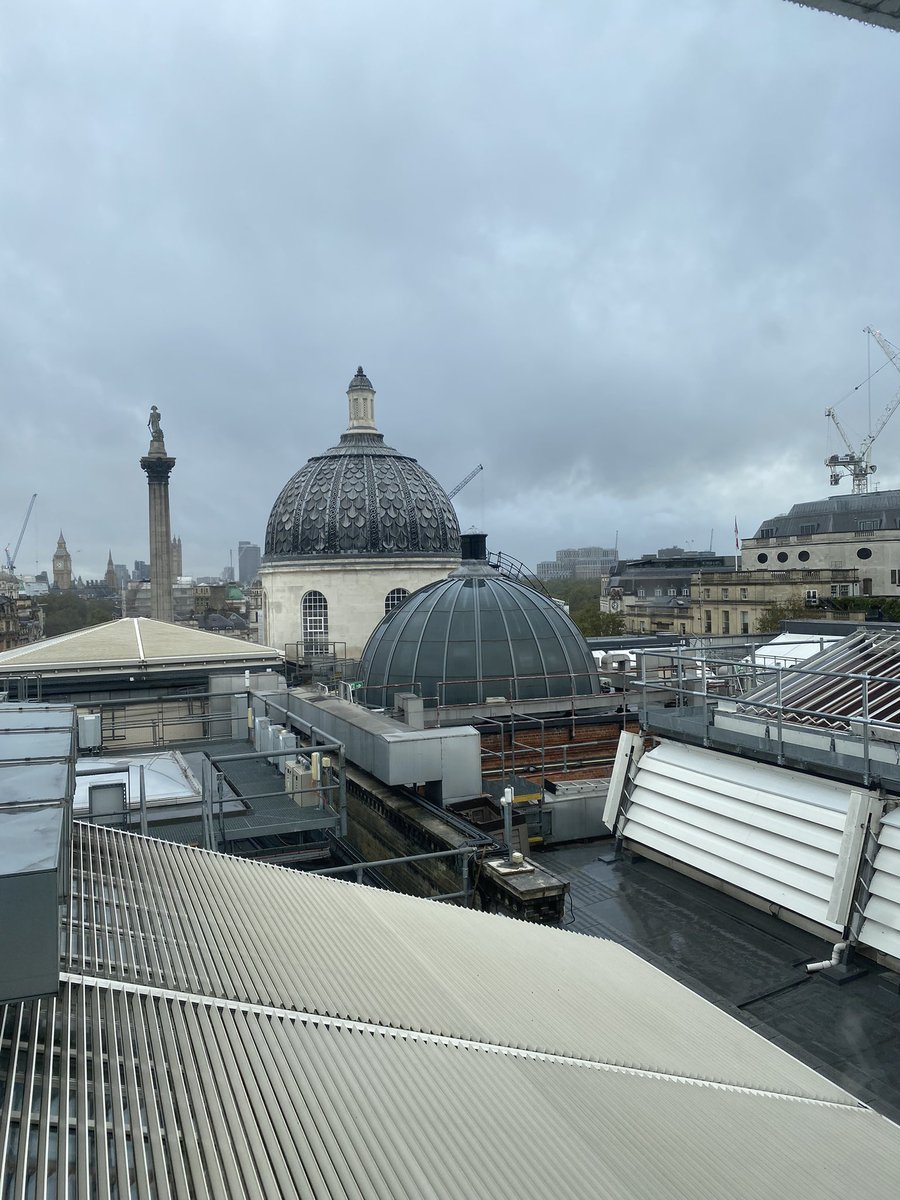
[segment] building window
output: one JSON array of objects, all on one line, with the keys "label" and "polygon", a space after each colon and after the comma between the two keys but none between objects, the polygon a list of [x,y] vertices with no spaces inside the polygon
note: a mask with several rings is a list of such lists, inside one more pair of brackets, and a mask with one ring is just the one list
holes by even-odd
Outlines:
[{"label": "building window", "polygon": [[406,588],[394,588],[389,592],[385,598],[385,614],[389,613],[395,608],[400,606],[408,597],[410,593]]},{"label": "building window", "polygon": [[864,547],[860,547],[856,553],[858,558],[864,560],[870,559],[872,556],[872,552],[870,548]]},{"label": "building window", "polygon": [[302,599],[302,627],[305,656],[321,656],[327,652],[328,642],[328,602],[321,592],[313,590],[306,593]]},{"label": "building window", "polygon": [[801,523],[799,530],[801,536],[811,535],[817,533],[818,525],[815,523],[805,524]]},{"label": "building window", "polygon": [[680,593],[682,597],[690,597],[690,587],[686,586],[683,586]]},{"label": "building window", "polygon": [[638,588],[637,595],[639,599],[644,599],[646,594],[644,588]]},{"label": "building window", "polygon": [[839,587],[839,596],[850,596],[850,588],[848,584],[840,584]]},{"label": "building window", "polygon": [[788,555],[785,551],[781,551],[776,556],[779,563],[786,563],[788,560]]},{"label": "building window", "polygon": [[813,603],[817,602],[818,598],[818,593],[816,589],[807,589],[805,596],[807,603]]},{"label": "building window", "polygon": [[874,518],[870,519],[861,519],[857,521],[857,530],[862,531],[877,530],[882,528],[882,518]]},{"label": "building window", "polygon": [[810,556],[809,552],[805,550],[798,551],[798,560],[805,563],[805,562],[809,561]]},{"label": "building window", "polygon": [[740,611],[740,630],[741,634],[749,634],[750,631],[749,626],[749,612],[744,610]]},{"label": "building window", "polygon": [[662,597],[663,592],[661,587],[656,587],[654,591],[654,597]]},{"label": "building window", "polygon": [[837,584],[831,584],[830,587],[830,593],[832,597],[837,597],[839,593]]},{"label": "building window", "polygon": [[703,598],[708,601],[711,597],[711,588],[703,588]]},{"label": "building window", "polygon": [[768,554],[764,553],[757,554],[757,561],[762,564],[768,562]]},{"label": "building window", "polygon": [[673,597],[677,595],[677,589],[673,587],[667,588],[667,596]]},{"label": "building window", "polygon": [[740,587],[740,600],[747,600],[749,597],[749,589],[745,587]]},{"label": "building window", "polygon": [[898,571],[895,569],[891,569],[890,576],[890,581],[892,585],[896,585],[898,581]]},{"label": "building window", "polygon": [[762,527],[758,535],[760,539],[770,539],[775,537],[775,527]]},{"label": "building window", "polygon": [[722,612],[722,634],[730,634],[730,612],[726,610]]},{"label": "building window", "polygon": [[721,590],[721,600],[729,600],[729,588],[723,587]]},{"label": "building window", "polygon": [[711,634],[712,632],[712,614],[711,610],[704,610],[704,633]]}]

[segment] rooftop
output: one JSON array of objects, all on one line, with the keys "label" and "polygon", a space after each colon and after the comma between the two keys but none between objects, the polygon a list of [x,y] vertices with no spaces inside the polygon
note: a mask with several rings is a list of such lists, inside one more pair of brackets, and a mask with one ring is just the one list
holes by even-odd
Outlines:
[{"label": "rooftop", "polygon": [[[75,825],[71,911],[65,924],[59,994],[0,1008],[0,1031],[15,1092],[0,1086],[0,1189],[5,1197],[46,1196],[59,1179],[77,1180],[79,1194],[227,1196],[457,1197],[483,1190],[498,1197],[592,1196],[604,1200],[670,1196],[763,1198],[843,1196],[864,1177],[867,1197],[894,1199],[900,1130],[822,1076],[614,941],[568,933],[146,839],[102,827]],[[52,1097],[70,1096],[58,1117],[71,1136],[57,1136]]]},{"label": "rooftop", "polygon": [[181,666],[226,666],[236,671],[281,666],[284,657],[276,650],[181,625],[141,617],[121,619],[82,629],[0,653],[0,676],[34,672],[47,676],[87,672],[97,674],[126,670],[153,672]]}]

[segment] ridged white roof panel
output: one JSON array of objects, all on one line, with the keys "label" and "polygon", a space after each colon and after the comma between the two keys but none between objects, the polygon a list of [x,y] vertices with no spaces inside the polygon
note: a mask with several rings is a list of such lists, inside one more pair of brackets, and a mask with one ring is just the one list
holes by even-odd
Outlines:
[{"label": "ridged white roof panel", "polygon": [[616,943],[171,844],[88,825],[78,825],[73,856],[72,920],[67,931],[66,964],[68,971],[178,992],[332,1017],[789,1094],[847,1103],[846,1093]]},{"label": "ridged white roof panel", "polygon": [[[167,997],[106,985],[68,983],[57,1000],[0,1008],[0,1035],[9,1049],[9,1074],[20,1081],[16,1104],[0,1104],[0,1146],[15,1145],[17,1153],[0,1161],[0,1192],[10,1200],[55,1194],[57,1181],[68,1181],[79,1196],[239,1198],[315,1197],[319,1200],[464,1200],[481,1194],[504,1200],[545,1200],[549,1196],[601,1200],[842,1199],[861,1190],[868,1200],[895,1200],[900,1130],[870,1110],[757,1093],[364,1029],[180,997]],[[70,1135],[56,1138],[55,1095],[70,1097],[59,1119]],[[19,1104],[35,1116],[23,1124]]]}]

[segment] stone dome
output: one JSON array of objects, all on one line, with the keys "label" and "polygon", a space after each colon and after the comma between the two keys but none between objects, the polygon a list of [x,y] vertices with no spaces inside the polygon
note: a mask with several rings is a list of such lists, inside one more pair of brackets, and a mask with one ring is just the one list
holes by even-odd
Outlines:
[{"label": "stone dome", "polygon": [[348,389],[350,420],[339,444],[312,458],[287,482],[275,502],[268,521],[264,552],[269,561],[307,556],[352,555],[458,555],[460,542],[457,518],[451,502],[441,485],[414,459],[384,444],[383,436],[374,424],[374,389],[360,366]]},{"label": "stone dome", "polygon": [[[596,695],[600,689],[596,666],[585,639],[562,608],[546,596],[499,574],[482,558],[467,558],[448,578],[423,587],[383,618],[372,634],[362,654],[358,676],[364,687],[360,697],[365,704],[392,707],[396,691],[411,691],[416,684],[422,696],[448,704],[482,703],[492,695],[514,700]],[[463,542],[479,542],[468,534]]]}]

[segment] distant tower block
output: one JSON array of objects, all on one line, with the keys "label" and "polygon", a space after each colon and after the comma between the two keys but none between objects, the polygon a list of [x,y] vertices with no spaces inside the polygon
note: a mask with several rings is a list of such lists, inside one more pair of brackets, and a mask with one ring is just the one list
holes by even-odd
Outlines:
[{"label": "distant tower block", "polygon": [[176,460],[167,455],[159,413],[155,405],[151,409],[148,427],[152,433],[148,454],[139,461],[147,475],[149,494],[150,574],[150,616],[158,620],[173,622],[173,605],[172,540],[171,534],[169,502],[169,477]]}]

